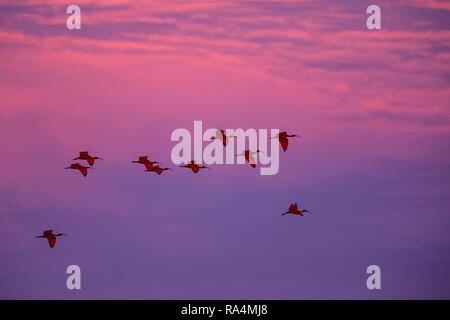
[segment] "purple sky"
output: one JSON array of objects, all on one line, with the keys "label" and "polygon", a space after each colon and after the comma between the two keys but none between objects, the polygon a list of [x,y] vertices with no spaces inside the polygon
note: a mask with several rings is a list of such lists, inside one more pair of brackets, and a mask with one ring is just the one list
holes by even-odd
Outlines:
[{"label": "purple sky", "polygon": [[[65,26],[67,1],[0,1],[0,298],[173,299],[371,299],[450,298],[450,147],[450,3],[446,1],[376,1],[382,11],[382,31],[366,30],[366,8],[372,1],[173,1],[78,1],[82,12],[82,30],[68,31]],[[157,176],[130,162],[143,153],[172,167],[170,133],[177,128],[193,129],[193,120],[202,120],[204,128],[277,128],[300,134],[302,139],[292,140],[287,153],[280,152],[280,172],[273,176],[263,176],[248,166],[218,166],[195,175],[182,168]],[[75,171],[63,170],[82,149],[105,158],[85,179]],[[82,291],[67,290],[65,268],[73,263],[82,267]],[[382,290],[367,290],[365,269],[375,263],[382,269]],[[46,228],[69,234],[50,249],[45,240],[34,238]],[[305,217],[280,216],[293,201],[314,213]]]}]

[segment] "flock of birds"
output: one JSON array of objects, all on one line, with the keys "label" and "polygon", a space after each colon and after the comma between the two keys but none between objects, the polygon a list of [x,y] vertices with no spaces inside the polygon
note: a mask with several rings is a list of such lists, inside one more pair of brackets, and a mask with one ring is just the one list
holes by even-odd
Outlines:
[{"label": "flock of birds", "polygon": [[[84,166],[78,162],[73,163],[64,169],[69,169],[78,170],[85,178],[88,174],[88,170],[93,168],[96,160],[103,160],[102,158],[90,155],[88,151],[79,152],[79,156],[72,160],[82,160],[87,162],[88,166]],[[157,161],[151,161],[148,156],[139,156],[137,160],[132,161],[132,163],[142,164],[145,168],[145,172],[153,172],[159,175],[168,170],[174,170],[171,168],[161,167],[161,163]],[[300,137],[295,134],[288,134],[285,130],[271,139],[278,139],[281,147],[285,153],[287,151],[290,137]],[[38,238],[46,238],[51,249],[55,246],[57,237],[68,235],[62,233],[54,234],[52,230],[45,230],[42,235],[35,237]],[[311,213],[310,211],[298,208],[298,203],[292,203],[286,212],[285,212],[280,215],[295,215],[302,216],[306,213]],[[249,165],[254,168],[256,167],[256,161],[253,155],[263,151],[258,150],[251,152],[250,150],[246,150],[241,154],[235,156],[244,156]],[[198,165],[193,159],[189,163],[179,166],[182,168],[189,168],[195,175],[202,169],[210,169],[210,167]],[[212,137],[211,140],[218,139],[221,141],[224,147],[228,144],[229,138],[234,136],[226,136],[225,131],[218,129],[215,137]]]}]

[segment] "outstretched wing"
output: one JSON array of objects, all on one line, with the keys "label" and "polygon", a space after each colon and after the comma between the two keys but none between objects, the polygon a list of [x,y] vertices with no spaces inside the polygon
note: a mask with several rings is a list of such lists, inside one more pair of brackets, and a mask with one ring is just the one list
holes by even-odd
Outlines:
[{"label": "outstretched wing", "polygon": [[216,133],[216,138],[217,138],[221,141],[222,141],[223,146],[225,147],[227,144],[227,138],[225,134],[225,131],[223,130],[217,130]]},{"label": "outstretched wing", "polygon": [[80,168],[79,169],[79,170],[84,177],[86,177],[88,173],[88,172],[87,168],[82,167]]},{"label": "outstretched wing", "polygon": [[279,141],[282,148],[285,153],[288,148],[288,144],[289,142],[288,138],[282,135],[279,136]]},{"label": "outstretched wing", "polygon": [[56,237],[52,236],[54,237],[48,237],[47,240],[48,238],[48,243],[51,249],[52,248],[55,246],[56,242]]},{"label": "outstretched wing", "polygon": [[143,163],[147,170],[151,171],[151,169],[152,171],[154,167],[152,163],[148,160]]},{"label": "outstretched wing", "polygon": [[256,167],[256,161],[255,159],[251,153],[249,153],[248,156],[248,161],[250,165],[254,168]]}]

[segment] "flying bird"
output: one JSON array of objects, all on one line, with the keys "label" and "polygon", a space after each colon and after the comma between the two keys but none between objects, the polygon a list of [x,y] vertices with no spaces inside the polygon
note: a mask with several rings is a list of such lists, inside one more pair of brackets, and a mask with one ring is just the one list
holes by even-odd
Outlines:
[{"label": "flying bird", "polygon": [[281,214],[281,215],[285,215],[290,214],[303,216],[305,212],[311,213],[310,211],[306,210],[299,210],[298,207],[297,203],[292,203],[289,208],[287,212]]},{"label": "flying bird", "polygon": [[154,172],[158,174],[159,175],[160,175],[164,172],[162,171],[170,170],[174,170],[170,168],[162,168],[159,166],[151,166],[153,167],[144,171],[149,172]]},{"label": "flying bird", "polygon": [[94,169],[90,167],[82,166],[81,164],[77,163],[72,163],[70,166],[65,168],[66,169],[70,169],[79,170],[84,177],[86,177],[88,173],[88,169]]},{"label": "flying bird", "polygon": [[56,242],[56,238],[60,236],[68,236],[65,234],[60,233],[56,234],[53,234],[53,230],[45,230],[41,236],[36,236],[36,238],[46,238],[51,249],[52,248],[55,246]]},{"label": "flying bird", "polygon": [[147,170],[145,171],[151,171],[154,166],[154,164],[160,164],[159,162],[155,161],[150,161],[148,158],[148,156],[139,156],[138,160],[132,161],[132,163],[136,163],[141,164],[145,166]]},{"label": "flying bird", "polygon": [[211,137],[211,140],[213,140],[217,139],[221,141],[224,147],[228,144],[228,138],[231,138],[235,136],[229,136],[227,137],[225,133],[225,130],[219,129],[216,130],[216,135],[215,137]]},{"label": "flying bird", "polygon": [[270,138],[273,139],[279,138],[278,139],[280,144],[284,152],[288,149],[289,139],[287,138],[294,137],[300,137],[299,135],[293,134],[290,135],[285,131],[278,133],[277,136]]},{"label": "flying bird", "polygon": [[200,166],[197,164],[196,164],[194,160],[192,160],[186,165],[179,166],[182,167],[192,169],[193,173],[198,173],[200,169],[211,169],[208,167],[204,166]]},{"label": "flying bird", "polygon": [[262,151],[258,150],[255,152],[250,152],[249,150],[245,150],[243,154],[236,155],[236,157],[239,156],[244,156],[246,161],[250,164],[251,167],[255,168],[256,166],[256,161],[253,155],[261,152],[262,154]]},{"label": "flying bird", "polygon": [[89,155],[89,151],[83,151],[79,153],[79,157],[72,159],[75,160],[83,160],[87,161],[90,166],[93,166],[95,162],[95,160],[100,159],[98,160],[102,160],[104,159],[94,156],[96,157]]}]

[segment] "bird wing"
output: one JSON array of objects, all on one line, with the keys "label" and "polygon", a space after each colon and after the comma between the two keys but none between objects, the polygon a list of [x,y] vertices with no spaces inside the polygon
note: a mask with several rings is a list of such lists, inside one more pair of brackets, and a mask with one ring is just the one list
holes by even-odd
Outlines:
[{"label": "bird wing", "polygon": [[222,142],[223,146],[226,146],[227,144],[227,138],[224,132],[224,130],[217,130],[216,133],[216,138],[217,138]]},{"label": "bird wing", "polygon": [[153,169],[154,168],[153,164],[149,161],[147,159],[147,161],[143,163],[147,170],[149,170],[149,171]]},{"label": "bird wing", "polygon": [[54,236],[50,237],[47,237],[49,246],[51,247],[49,248],[53,248],[55,246],[56,242],[56,237]]},{"label": "bird wing", "polygon": [[74,169],[80,169],[84,167],[79,163],[74,163],[70,165],[72,166],[71,167]]},{"label": "bird wing", "polygon": [[257,167],[256,166],[256,161],[252,154],[249,153],[248,156],[249,160],[248,158],[248,161],[253,168]]},{"label": "bird wing", "polygon": [[80,168],[79,169],[79,170],[84,177],[86,177],[88,173],[88,172],[87,168],[82,167]]},{"label": "bird wing", "polygon": [[287,137],[280,135],[279,137],[279,141],[282,148],[284,152],[288,149],[288,144],[289,142]]}]

